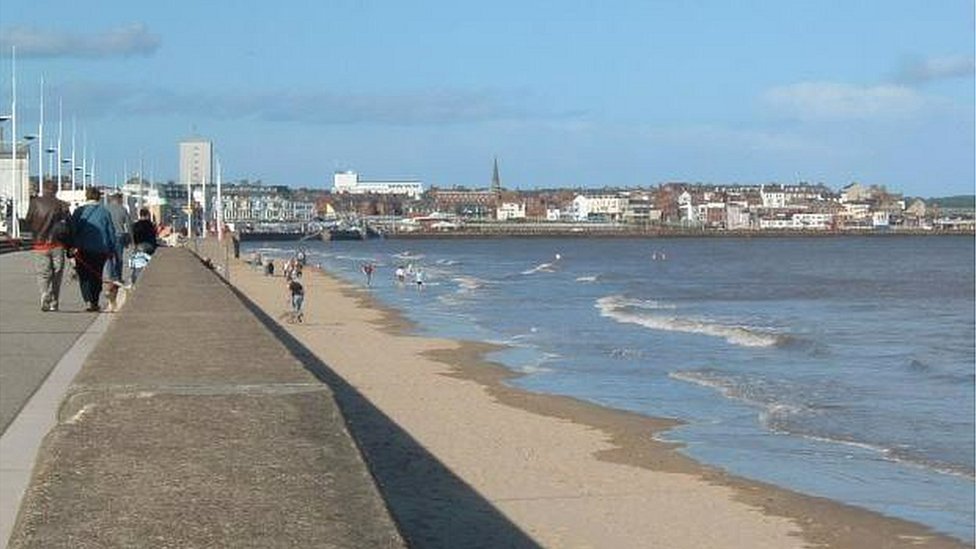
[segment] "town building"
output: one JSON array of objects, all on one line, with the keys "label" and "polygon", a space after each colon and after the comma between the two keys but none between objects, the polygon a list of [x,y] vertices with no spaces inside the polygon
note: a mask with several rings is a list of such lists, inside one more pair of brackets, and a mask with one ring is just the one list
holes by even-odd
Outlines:
[{"label": "town building", "polygon": [[212,185],[214,181],[214,163],[213,142],[199,137],[195,137],[180,142],[179,147],[180,174],[179,183],[186,185]]},{"label": "town building", "polygon": [[352,194],[389,194],[404,195],[418,200],[424,191],[421,180],[412,179],[365,180],[358,173],[351,171],[344,171],[333,174],[333,192],[337,194],[347,193]]},{"label": "town building", "polygon": [[26,144],[17,144],[16,156],[11,142],[0,142],[0,215],[0,232],[11,232],[13,228],[13,218],[22,219],[26,217],[31,193],[29,180],[30,162],[30,147]]},{"label": "town building", "polygon": [[312,221],[316,216],[316,202],[292,199],[290,189],[285,186],[247,184],[245,185],[227,185],[222,188],[221,198],[223,221],[229,224],[245,222],[252,223],[287,223]]},{"label": "town building", "polygon": [[526,218],[526,206],[524,202],[502,202],[498,207],[496,217],[498,221],[506,221]]},{"label": "town building", "polygon": [[572,204],[573,217],[577,221],[595,220],[600,221],[621,221],[627,204],[627,199],[614,194],[585,195],[581,194],[575,197]]}]

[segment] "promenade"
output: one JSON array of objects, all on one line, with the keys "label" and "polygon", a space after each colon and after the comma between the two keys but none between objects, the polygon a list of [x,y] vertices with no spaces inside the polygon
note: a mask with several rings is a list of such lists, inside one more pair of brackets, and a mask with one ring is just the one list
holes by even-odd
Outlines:
[{"label": "promenade", "polygon": [[[31,308],[37,300],[27,252],[0,255],[4,393],[3,479],[0,499],[20,506],[7,547],[400,547],[405,545],[347,428],[329,387],[317,379],[222,280],[185,249],[162,248],[119,314],[72,313],[82,307],[73,281],[65,280],[65,313],[44,314]],[[68,373],[63,401],[56,393],[41,399],[61,406],[48,409],[50,428],[23,417],[49,385],[44,383],[22,411],[20,407],[40,381],[85,338],[94,341],[72,382]],[[40,437],[46,432],[22,500],[13,481],[24,467],[10,463],[32,453],[28,434]]]}]

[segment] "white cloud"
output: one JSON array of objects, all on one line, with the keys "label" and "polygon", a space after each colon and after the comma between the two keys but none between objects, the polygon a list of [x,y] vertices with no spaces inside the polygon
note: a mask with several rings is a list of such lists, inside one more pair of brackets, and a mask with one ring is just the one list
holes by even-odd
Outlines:
[{"label": "white cloud", "polygon": [[138,55],[148,56],[154,54],[160,45],[160,38],[148,30],[145,25],[138,23],[94,34],[78,34],[39,29],[31,27],[13,27],[5,28],[0,31],[0,48],[6,52],[15,45],[18,57],[59,57],[92,58]]},{"label": "white cloud", "polygon": [[832,120],[856,120],[906,118],[912,117],[922,111],[928,103],[925,97],[908,87],[895,85],[859,86],[839,83],[821,82],[807,82],[778,87],[768,90],[762,97],[763,102],[777,113],[807,121]]},{"label": "white cloud", "polygon": [[920,84],[936,80],[955,78],[970,77],[976,75],[976,57],[963,55],[936,57],[924,59],[910,59],[903,62],[896,75],[896,81],[908,84]]}]

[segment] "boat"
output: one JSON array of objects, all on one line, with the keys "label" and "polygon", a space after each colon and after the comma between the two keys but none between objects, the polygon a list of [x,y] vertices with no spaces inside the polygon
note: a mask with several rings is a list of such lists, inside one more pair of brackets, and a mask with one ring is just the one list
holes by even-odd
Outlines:
[{"label": "boat", "polygon": [[238,234],[241,241],[300,241],[318,237],[323,228],[314,224],[294,223],[262,223],[258,224],[247,224],[239,228]]},{"label": "boat", "polygon": [[339,223],[321,232],[321,236],[324,241],[358,241],[381,237],[381,233],[375,229],[364,223],[360,224]]}]

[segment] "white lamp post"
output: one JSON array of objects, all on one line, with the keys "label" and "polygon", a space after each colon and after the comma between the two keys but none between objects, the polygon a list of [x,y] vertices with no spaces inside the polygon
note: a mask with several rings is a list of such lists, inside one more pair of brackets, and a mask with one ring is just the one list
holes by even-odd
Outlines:
[{"label": "white lamp post", "polygon": [[63,162],[62,144],[63,124],[63,116],[62,101],[59,97],[59,124],[58,129],[57,152],[57,156],[59,160],[57,167],[57,187],[60,192],[62,185],[62,179],[61,166]]},{"label": "white lamp post", "polygon": [[[23,137],[26,147],[27,152],[25,154],[24,158],[27,186],[27,190],[26,195],[21,195],[21,199],[25,200],[29,200],[30,192],[30,182],[29,177],[30,167],[29,162],[30,150],[29,145],[32,140],[38,139],[36,135],[29,134],[24,136]],[[39,190],[38,195],[41,195],[39,184]]]},{"label": "white lamp post", "polygon": [[[54,156],[57,151],[57,149],[53,147],[48,147],[45,151],[48,156],[48,173],[50,177],[54,177]],[[57,181],[57,185],[56,189],[60,192],[60,181]]]},{"label": "white lamp post", "polygon": [[222,187],[222,175],[219,157],[215,158],[217,171],[216,176],[216,217],[218,241],[222,241],[223,235],[223,222]]},{"label": "white lamp post", "polygon": [[17,164],[17,138],[16,89],[16,47],[12,45],[11,86],[12,91],[11,112],[12,127],[11,140],[12,142],[11,153],[12,164],[11,165],[13,182],[12,187],[12,198],[13,212],[11,222],[10,233],[13,238],[19,238],[20,234],[20,227],[18,214],[19,204],[19,196],[22,190],[22,184],[19,179],[20,171]]},{"label": "white lamp post", "polygon": [[44,135],[43,131],[44,125],[44,80],[41,76],[40,85],[40,104],[39,115],[38,138],[38,196],[43,196],[44,177],[43,162],[44,150]]}]

